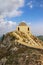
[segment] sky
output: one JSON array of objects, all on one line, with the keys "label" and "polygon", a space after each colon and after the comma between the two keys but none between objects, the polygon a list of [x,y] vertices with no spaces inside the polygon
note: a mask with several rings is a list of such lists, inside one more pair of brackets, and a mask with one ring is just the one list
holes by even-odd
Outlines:
[{"label": "sky", "polygon": [[43,0],[0,0],[0,36],[8,32],[15,30],[17,25],[21,22],[23,22],[27,23],[28,27],[29,25],[30,27],[31,32],[35,35],[43,35]]}]

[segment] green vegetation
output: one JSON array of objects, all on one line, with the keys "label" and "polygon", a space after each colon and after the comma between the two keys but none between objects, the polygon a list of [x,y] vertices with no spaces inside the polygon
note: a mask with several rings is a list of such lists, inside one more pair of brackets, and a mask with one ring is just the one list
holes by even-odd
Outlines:
[{"label": "green vegetation", "polygon": [[2,37],[0,37],[0,42],[2,39]]},{"label": "green vegetation", "polygon": [[43,41],[43,36],[37,36],[39,39]]},{"label": "green vegetation", "polygon": [[5,36],[4,34],[0,37],[0,41],[4,41],[3,40]]}]

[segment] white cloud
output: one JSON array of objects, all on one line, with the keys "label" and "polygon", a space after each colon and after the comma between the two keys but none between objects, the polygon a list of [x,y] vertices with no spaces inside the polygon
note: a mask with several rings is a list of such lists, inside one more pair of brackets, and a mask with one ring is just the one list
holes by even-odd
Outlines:
[{"label": "white cloud", "polygon": [[41,1],[34,0],[30,0],[27,4],[29,7],[29,8],[33,9],[31,8],[39,7],[43,7],[43,1],[39,0]]},{"label": "white cloud", "polygon": [[43,7],[43,4],[40,4],[40,7]]},{"label": "white cloud", "polygon": [[10,21],[6,21],[3,19],[4,20],[0,20],[0,37],[3,33],[4,34],[11,31],[15,30],[16,24],[16,22]]},{"label": "white cloud", "polygon": [[31,24],[31,30],[33,34],[38,35],[43,35],[43,23],[42,22],[40,23],[41,22],[37,23]]},{"label": "white cloud", "polygon": [[[24,0],[0,0],[0,35],[4,34],[5,33],[9,32],[15,29],[16,25],[16,22],[11,21],[7,21],[5,20],[7,16],[8,18],[13,17],[19,16],[24,12],[19,9],[22,8],[24,5]],[[4,18],[5,18],[5,19],[4,20]]]},{"label": "white cloud", "polygon": [[31,1],[26,4],[31,8],[33,8],[33,2]]},{"label": "white cloud", "polygon": [[[18,22],[8,21],[3,20],[5,19],[0,19],[0,37],[3,33],[4,34],[8,32],[13,31],[16,29],[17,23]],[[40,23],[34,23],[34,24],[30,22],[22,21],[23,22],[27,23],[27,24],[30,28],[30,30],[33,34],[38,35],[43,35],[43,23],[38,22]]]},{"label": "white cloud", "polygon": [[0,16],[3,17],[7,17],[5,16],[11,17],[20,16],[23,12],[20,10],[18,9],[24,6],[24,0],[0,0]]}]

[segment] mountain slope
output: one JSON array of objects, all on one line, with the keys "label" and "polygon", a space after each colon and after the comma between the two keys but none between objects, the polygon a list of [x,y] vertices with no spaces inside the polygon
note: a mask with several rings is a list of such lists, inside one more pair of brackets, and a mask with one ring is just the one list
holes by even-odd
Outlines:
[{"label": "mountain slope", "polygon": [[[22,28],[20,27],[21,28],[21,32],[19,28],[17,28],[17,30],[8,33],[6,35],[3,35],[1,42],[0,42],[0,65],[41,65],[42,64],[43,65],[43,42],[36,37],[34,36],[30,33],[29,27],[27,27],[27,25],[25,23],[22,23]],[[26,28],[26,30],[27,32],[26,33],[24,29]],[[21,24],[19,26],[21,26]],[[24,29],[22,29],[24,27]],[[28,29],[28,30],[27,30]],[[19,31],[18,30],[19,30]],[[24,30],[24,31],[23,30]]]},{"label": "mountain slope", "polygon": [[43,36],[37,36],[39,39],[43,41]]},{"label": "mountain slope", "polygon": [[[21,44],[26,45],[26,46],[35,48],[39,49],[43,49],[43,42],[36,37],[34,36],[30,33],[28,33],[30,34],[21,32],[16,31],[12,32],[6,35],[9,35],[13,37],[12,39],[12,40],[17,43],[17,42]],[[5,39],[5,40],[9,38],[6,38],[7,37],[9,36],[5,36]],[[15,37],[17,39],[13,40]]]},{"label": "mountain slope", "polygon": [[19,42],[14,41],[15,39],[19,39],[15,37],[10,34],[12,33],[5,35],[3,42],[4,43],[0,42],[0,59],[1,65],[3,64],[6,65],[26,65],[35,64],[33,65],[37,64],[35,65],[40,64],[41,64],[40,57],[42,54],[43,56],[43,50],[39,50],[32,48],[26,46],[18,43]]},{"label": "mountain slope", "polygon": [[[36,40],[37,39],[36,37],[34,38],[34,36],[33,35],[30,35],[29,39],[27,35],[25,35],[25,33],[24,34],[22,32],[17,32],[18,31],[10,32],[10,33],[8,33],[4,37],[2,41],[2,42],[0,42],[0,63],[1,65],[4,64],[4,65],[29,65],[32,64],[35,65],[35,64],[37,65],[37,64],[41,64],[42,63],[42,61],[40,57],[42,56],[43,59],[43,50],[37,49],[37,48],[29,47],[29,46],[25,45],[26,43],[28,44],[27,42],[28,39],[28,41],[31,40],[31,37],[32,39],[37,42]],[[23,41],[25,42],[25,44],[21,42],[23,38]],[[21,40],[20,42],[16,41],[20,39]],[[19,34],[22,33],[22,36]],[[40,42],[38,38],[38,41]],[[17,35],[18,33],[19,35]],[[33,44],[32,42],[31,44]],[[31,41],[30,41],[31,42]],[[32,41],[33,42],[33,41]],[[21,43],[20,43],[21,42]]]}]

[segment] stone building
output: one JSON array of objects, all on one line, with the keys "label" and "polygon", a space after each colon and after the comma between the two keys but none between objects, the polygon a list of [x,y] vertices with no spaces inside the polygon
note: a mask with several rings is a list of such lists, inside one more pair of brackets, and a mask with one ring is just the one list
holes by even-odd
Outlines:
[{"label": "stone building", "polygon": [[26,23],[22,22],[17,26],[16,30],[18,31],[25,32],[30,32],[30,28],[28,27]]}]

